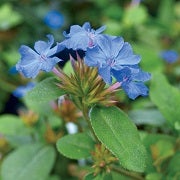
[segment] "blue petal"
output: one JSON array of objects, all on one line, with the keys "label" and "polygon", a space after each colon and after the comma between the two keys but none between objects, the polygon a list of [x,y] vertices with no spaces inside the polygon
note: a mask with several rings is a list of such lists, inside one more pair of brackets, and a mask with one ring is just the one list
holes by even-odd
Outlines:
[{"label": "blue petal", "polygon": [[48,41],[49,48],[52,47],[53,43],[54,43],[54,39],[53,35],[49,34],[47,36],[49,40]]},{"label": "blue petal", "polygon": [[121,49],[122,49],[124,42],[123,38],[122,37],[118,37],[106,35],[102,35],[98,38],[98,42],[97,43],[108,59],[109,58],[115,58],[118,54]]},{"label": "blue petal", "polygon": [[168,50],[166,51],[162,51],[160,54],[160,55],[165,61],[169,63],[173,63],[177,61],[179,57],[177,56],[179,56],[177,52],[173,50]]},{"label": "blue petal", "polygon": [[117,38],[112,39],[112,45],[111,50],[112,48],[112,53],[111,53],[113,57],[116,57],[119,53],[119,52],[122,48],[124,44],[124,39],[121,37],[115,37]]},{"label": "blue petal", "polygon": [[57,52],[58,45],[54,46],[53,48],[49,49],[50,50],[45,53],[47,53],[46,56],[49,57],[55,55]]},{"label": "blue petal", "polygon": [[134,55],[131,47],[129,43],[125,42],[117,57],[116,56],[115,68],[117,69],[119,66],[124,65],[134,65],[139,63],[141,59],[142,58],[138,55]]},{"label": "blue petal", "polygon": [[138,73],[134,73],[133,76],[133,80],[136,81],[140,81],[144,82],[150,80],[151,76],[151,74],[147,72],[144,72],[140,70]]},{"label": "blue petal", "polygon": [[66,48],[65,43],[64,42],[66,41],[64,41],[62,42],[57,44],[57,49],[55,53],[58,53],[62,51]]},{"label": "blue petal", "polygon": [[52,35],[47,35],[47,36],[49,40],[47,43],[43,41],[40,41],[36,42],[34,47],[39,54],[38,54],[30,48],[28,46],[24,46],[24,45],[20,47],[19,51],[21,55],[21,58],[19,62],[17,63],[16,68],[19,72],[20,72],[26,77],[31,78],[35,78],[38,74],[40,70],[42,70],[48,72],[52,70],[52,69],[56,64],[56,63],[60,61],[60,59],[56,57],[50,57],[56,53],[57,49],[58,46],[53,47],[55,48],[50,49],[54,41],[54,39]]},{"label": "blue petal", "polygon": [[130,68],[126,67],[120,70],[116,70],[112,69],[112,73],[114,77],[115,77],[118,82],[128,81],[132,79],[131,76],[131,72]]},{"label": "blue petal", "polygon": [[16,65],[18,71],[22,73],[25,77],[30,78],[35,78],[38,74],[41,68],[41,64],[39,62],[33,61],[29,64],[25,65],[21,65],[17,64],[17,67]]},{"label": "blue petal", "polygon": [[49,40],[48,42],[43,41],[39,41],[35,42],[34,48],[39,54],[43,54],[47,52],[51,47],[54,42],[54,39],[52,35],[47,35],[47,36]]},{"label": "blue petal", "polygon": [[51,58],[48,58],[46,61],[42,62],[41,69],[42,70],[48,72],[52,71],[52,70],[56,64],[60,61],[61,61],[59,58],[55,57]]},{"label": "blue petal", "polygon": [[96,47],[92,48],[88,48],[84,59],[85,60],[85,64],[89,66],[103,67],[102,66],[104,63],[106,66],[106,58],[102,51],[101,50],[97,45]]},{"label": "blue petal", "polygon": [[85,33],[86,32],[81,26],[77,25],[74,25],[70,27],[70,33],[68,34],[65,32],[63,32],[63,35],[67,38],[69,38],[77,33]]},{"label": "blue petal", "polygon": [[9,70],[9,73],[12,74],[17,74],[18,72],[16,68],[16,66],[12,66]]},{"label": "blue petal", "polygon": [[99,34],[103,32],[106,28],[105,24],[104,26],[102,26],[95,31],[96,34]]},{"label": "blue petal", "polygon": [[28,84],[24,86],[20,86],[15,89],[12,93],[15,97],[20,98],[22,97],[35,86],[35,83],[31,82],[28,83]]},{"label": "blue petal", "polygon": [[78,33],[74,35],[70,38],[64,41],[63,41],[61,45],[66,47],[66,48],[70,49],[72,48],[73,50],[77,50],[81,49],[85,51],[86,51],[87,47],[88,47],[89,37],[88,38],[87,34],[83,33]]},{"label": "blue petal", "polygon": [[85,22],[82,27],[84,29],[87,31],[90,31],[91,30],[91,26],[89,22]]},{"label": "blue petal", "polygon": [[37,53],[27,46],[24,45],[20,47],[19,51],[21,55],[21,59],[20,60],[16,65],[16,67],[17,71],[21,72],[25,77],[32,78],[30,77],[34,78],[38,73],[40,69],[39,55]]},{"label": "blue petal", "polygon": [[44,20],[45,24],[49,27],[54,29],[58,29],[59,28],[63,25],[64,21],[64,18],[63,13],[62,15],[59,11],[53,10],[50,11],[45,15]]},{"label": "blue petal", "polygon": [[97,43],[99,47],[105,56],[106,58],[110,58],[111,56],[111,52],[112,48],[111,50],[111,44],[112,42],[110,38],[106,35],[103,35],[98,38],[98,42]]},{"label": "blue petal", "polygon": [[21,55],[21,62],[22,66],[24,64],[30,63],[33,59],[38,59],[38,57],[39,55],[34,51],[30,48],[27,46],[23,45],[19,48],[19,52]]},{"label": "blue petal", "polygon": [[107,67],[99,68],[98,67],[98,72],[101,77],[102,77],[105,82],[105,83],[110,84],[112,83],[111,72],[110,73],[111,69],[110,66],[105,66]]},{"label": "blue petal", "polygon": [[45,50],[49,48],[49,47],[48,43],[47,43],[43,41],[37,41],[36,43],[35,41],[34,49],[38,52],[36,53],[43,54]]},{"label": "blue petal", "polygon": [[[81,28],[79,25],[75,25],[71,26],[69,34],[64,33],[64,36],[67,38],[63,42],[58,45],[58,51],[62,51],[60,50],[62,49],[64,45],[67,49],[80,50],[86,51],[88,47],[94,47],[96,45],[97,39],[99,36],[100,35],[94,31],[96,30],[91,29],[90,23],[89,22],[85,22]],[[101,30],[99,28],[99,33],[100,33],[102,29],[103,31],[103,27]]]},{"label": "blue petal", "polygon": [[147,96],[148,94],[148,89],[143,83],[139,82],[130,82],[132,83],[127,83],[129,84],[123,83],[122,86],[123,90],[127,93],[128,97],[134,100],[136,98],[141,95],[142,96]]}]

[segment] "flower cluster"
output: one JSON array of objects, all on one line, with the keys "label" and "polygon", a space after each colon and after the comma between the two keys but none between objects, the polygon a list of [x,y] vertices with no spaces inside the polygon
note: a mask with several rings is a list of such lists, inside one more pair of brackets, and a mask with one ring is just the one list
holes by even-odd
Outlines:
[{"label": "flower cluster", "polygon": [[148,95],[148,89],[143,83],[151,78],[150,74],[142,71],[138,65],[141,59],[139,55],[135,55],[130,44],[124,41],[122,37],[112,36],[105,34],[101,34],[105,29],[105,25],[96,30],[92,29],[90,23],[87,22],[82,25],[84,26],[75,25],[71,26],[69,33],[64,32],[65,40],[61,42],[57,43],[56,47],[51,48],[53,44],[54,40],[52,36],[48,34],[49,42],[40,41],[36,42],[34,48],[36,52],[30,48],[26,46],[22,45],[19,51],[21,55],[21,59],[16,66],[18,71],[28,78],[35,78],[41,69],[42,70],[48,72],[54,70],[55,65],[62,60],[55,56],[60,52],[66,48],[76,51],[79,50],[85,51],[84,62],[87,66],[97,68],[99,74],[106,84],[111,85],[113,81],[113,79],[117,81],[122,88],[127,94],[129,98],[134,99],[140,95],[144,96]]},{"label": "flower cluster", "polygon": [[59,61],[61,61],[60,59],[56,57],[52,57],[56,52],[57,51],[57,47],[51,48],[54,42],[54,39],[52,35],[47,35],[47,36],[49,39],[48,43],[47,43],[43,41],[37,41],[34,46],[35,51],[25,45],[22,45],[19,50],[21,57],[20,61],[16,64],[16,67],[17,71],[21,72],[25,77],[30,78],[35,78],[38,74],[40,70],[47,71],[45,72],[50,72]]},{"label": "flower cluster", "polygon": [[46,14],[44,18],[44,22],[49,28],[56,29],[60,28],[64,23],[64,19],[63,15],[58,11],[56,10],[52,10],[50,11]]},{"label": "flower cluster", "polygon": [[162,51],[160,54],[160,57],[168,63],[173,63],[177,61],[179,57],[178,53],[174,50],[164,50],[166,51]]}]

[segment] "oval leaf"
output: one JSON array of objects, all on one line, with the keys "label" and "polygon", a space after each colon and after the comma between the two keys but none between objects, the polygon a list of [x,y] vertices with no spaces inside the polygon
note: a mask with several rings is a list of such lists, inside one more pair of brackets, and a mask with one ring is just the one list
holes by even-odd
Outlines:
[{"label": "oval leaf", "polygon": [[154,126],[161,126],[165,124],[165,122],[164,118],[160,112],[156,109],[139,109],[137,110],[132,110],[128,112],[129,116],[133,121],[136,125],[140,125],[144,124]]},{"label": "oval leaf", "polygon": [[21,135],[25,133],[25,127],[22,121],[18,116],[6,114],[7,115],[4,115],[0,116],[0,133],[4,135]]},{"label": "oval leaf", "polygon": [[65,136],[59,139],[57,143],[57,147],[58,151],[69,158],[73,159],[77,159],[86,158],[90,156],[91,155],[90,152],[93,151],[94,147],[94,143],[91,137],[84,133],[79,133],[77,134],[73,134]]},{"label": "oval leaf", "polygon": [[176,88],[170,85],[166,79],[162,74],[158,73],[154,73],[153,76],[151,83],[150,90],[150,97],[152,101],[158,108],[169,124],[175,129],[176,129],[176,124],[179,124],[180,120],[180,91]]},{"label": "oval leaf", "polygon": [[53,148],[49,146],[45,146],[41,144],[28,144],[30,145],[23,146],[19,148],[13,152],[9,154],[3,162],[1,171],[2,177],[3,180],[12,180],[16,179],[21,180],[35,180],[46,179],[54,163],[55,157],[55,152]]},{"label": "oval leaf", "polygon": [[145,168],[146,155],[146,151],[140,140],[139,134],[136,127],[135,126],[124,112],[119,109],[120,108],[114,107],[93,107],[90,113],[91,122],[95,133],[101,142],[106,145],[106,146],[112,153],[118,157],[122,166],[127,169],[139,172],[143,172]]},{"label": "oval leaf", "polygon": [[65,92],[59,88],[56,84],[56,79],[54,77],[50,77],[40,82],[30,91],[26,94],[25,99],[26,101],[34,103],[39,103],[48,102],[55,99],[64,94],[65,94]]},{"label": "oval leaf", "polygon": [[30,129],[25,126],[21,119],[18,116],[6,114],[1,116],[0,117],[0,135],[3,135],[8,142],[9,144],[10,142],[11,146],[18,146],[23,144],[28,143],[32,141],[32,139],[30,135]]}]

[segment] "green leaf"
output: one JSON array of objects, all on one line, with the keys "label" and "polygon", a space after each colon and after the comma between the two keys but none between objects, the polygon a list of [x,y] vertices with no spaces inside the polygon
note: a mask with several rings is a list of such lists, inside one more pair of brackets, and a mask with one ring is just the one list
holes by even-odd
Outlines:
[{"label": "green leaf", "polygon": [[129,116],[133,121],[136,125],[140,125],[145,124],[155,126],[160,126],[164,125],[165,121],[164,118],[160,112],[156,109],[145,109],[143,110],[132,110],[128,112]]},{"label": "green leaf", "polygon": [[[55,78],[53,76],[42,81],[35,86],[32,90],[28,92],[24,98],[26,105],[31,109],[37,112],[45,111],[49,112],[49,110],[48,103],[53,100],[54,100],[60,96],[65,94],[65,92],[59,88],[56,84],[57,82]],[[42,106],[44,107],[41,107]]]},{"label": "green leaf", "polygon": [[2,56],[5,61],[8,65],[10,67],[14,66],[14,64],[16,64],[20,58],[20,54],[18,53],[17,49],[13,48],[11,49],[7,50],[9,51],[4,51],[2,54]]},{"label": "green leaf", "polygon": [[161,1],[158,12],[158,18],[160,23],[163,23],[163,25],[171,29],[170,27],[171,27],[173,22],[174,16],[174,0],[161,0]]},{"label": "green leaf", "polygon": [[115,180],[132,180],[132,177],[127,176],[119,173],[119,172],[112,171],[111,173],[112,175],[112,179]]},{"label": "green leaf", "polygon": [[84,178],[84,180],[112,180],[112,174],[111,173],[107,173],[99,174],[95,176],[94,173],[91,173],[87,174]]},{"label": "green leaf", "polygon": [[154,73],[151,81],[150,92],[150,97],[152,101],[158,108],[167,121],[171,126],[172,127],[177,130],[179,130],[175,128],[179,126],[176,125],[180,122],[180,91],[176,88],[170,85],[164,76],[160,73]]},{"label": "green leaf", "polygon": [[71,61],[68,61],[63,68],[63,72],[67,75],[73,74],[74,72],[73,67],[72,69]]},{"label": "green leaf", "polygon": [[143,6],[132,6],[134,7],[126,8],[126,10],[124,14],[123,20],[124,24],[128,26],[137,25],[144,23],[147,19],[148,14],[147,13],[147,9]]},{"label": "green leaf", "polygon": [[60,180],[62,179],[58,176],[60,175],[53,175],[55,174],[51,175],[51,176],[46,178],[45,180]]},{"label": "green leaf", "polygon": [[13,146],[18,146],[23,144],[28,143],[32,141],[32,139],[30,135],[30,130],[24,125],[22,121],[18,116],[5,114],[5,115],[0,116],[0,134],[2,134],[9,143]]},{"label": "green leaf", "polygon": [[84,133],[77,133],[79,134],[75,134],[67,135],[59,139],[57,143],[57,147],[58,151],[64,155],[65,156],[72,159],[77,159],[86,158],[90,156],[91,151],[95,150],[94,149],[94,143],[91,137]]},{"label": "green leaf", "polygon": [[149,149],[150,151],[150,146],[151,148],[152,144],[155,144],[159,141],[165,141],[170,143],[175,144],[176,140],[176,139],[175,137],[164,134],[155,134],[151,133],[151,134],[146,132],[142,132],[143,134],[143,136],[141,136],[142,138],[143,143],[148,151]]},{"label": "green leaf", "polygon": [[4,135],[20,135],[24,134],[25,131],[24,130],[25,127],[22,121],[18,116],[6,114],[7,115],[1,115],[0,118],[0,133]]},{"label": "green leaf", "polygon": [[153,162],[154,166],[159,167],[162,163],[165,160],[170,157],[174,154],[174,144],[172,142],[165,140],[160,140],[154,144],[151,145],[152,157],[153,155],[154,163]]},{"label": "green leaf", "polygon": [[146,176],[146,180],[162,180],[162,175],[159,173],[151,173]]},{"label": "green leaf", "polygon": [[153,72],[162,72],[164,68],[164,66],[163,62],[159,56],[158,55],[160,50],[156,49],[154,49],[154,47],[145,46],[144,44],[135,44],[134,43],[133,48],[136,53],[141,55],[142,59],[141,63],[140,61],[141,66],[144,71],[147,71],[152,73]]},{"label": "green leaf", "polygon": [[146,157],[146,151],[143,145],[140,140],[139,134],[136,127],[131,121],[125,113],[118,108],[116,107],[97,107],[97,106],[93,108],[92,109],[90,113],[91,122],[95,133],[99,139],[112,153],[118,157],[120,162],[123,167],[128,169],[131,170],[139,172],[143,172],[145,169],[146,163],[145,165]]},{"label": "green leaf", "polygon": [[6,3],[5,5],[4,3],[4,5],[0,7],[0,30],[7,30],[14,26],[15,26],[21,23],[23,18],[22,18],[21,14],[17,13],[19,12],[13,11],[11,4]]},{"label": "green leaf", "polygon": [[50,146],[45,146],[41,144],[28,144],[30,145],[23,146],[14,151],[7,156],[4,160],[2,164],[1,175],[2,173],[2,179],[5,180],[15,180],[13,179],[22,180],[41,180],[46,179],[51,170],[55,160],[55,153],[54,149]]},{"label": "green leaf", "polygon": [[180,151],[178,151],[172,158],[170,161],[167,171],[168,173],[167,177],[169,177],[166,179],[178,179],[179,176],[180,178]]},{"label": "green leaf", "polygon": [[[141,136],[143,143],[147,150],[148,156],[148,161],[150,161],[146,164],[148,165],[146,169],[146,172],[147,174],[155,172],[155,168],[153,164],[154,160],[152,157],[153,151],[155,156],[156,155],[155,148],[153,149],[152,147],[160,142],[167,142],[163,145],[167,144],[166,143],[171,146],[171,144],[175,144],[176,140],[176,138],[175,137],[163,134],[154,134],[146,132],[141,132],[142,135]],[[167,151],[168,153],[167,154],[171,151],[171,149],[169,152]],[[160,152],[159,149],[158,151]]]}]

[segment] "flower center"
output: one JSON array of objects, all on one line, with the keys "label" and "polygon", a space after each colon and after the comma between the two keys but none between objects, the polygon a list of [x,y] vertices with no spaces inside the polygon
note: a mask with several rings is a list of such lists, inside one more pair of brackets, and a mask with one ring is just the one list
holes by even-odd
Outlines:
[{"label": "flower center", "polygon": [[91,31],[89,28],[87,32],[89,32],[87,34],[89,38],[88,48],[89,47],[93,47],[94,45],[95,32],[92,28]]},{"label": "flower center", "polygon": [[40,57],[40,61],[46,61],[46,57],[47,58],[44,54],[41,54]]},{"label": "flower center", "polygon": [[111,67],[113,67],[115,63],[115,59],[112,57],[107,60],[107,65]]}]

